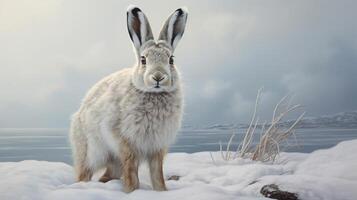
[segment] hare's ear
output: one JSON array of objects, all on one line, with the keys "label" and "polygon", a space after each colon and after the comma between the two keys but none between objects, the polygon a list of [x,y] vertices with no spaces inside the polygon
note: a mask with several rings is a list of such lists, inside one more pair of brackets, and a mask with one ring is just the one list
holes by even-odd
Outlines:
[{"label": "hare's ear", "polygon": [[129,34],[135,48],[138,54],[139,57],[140,55],[140,49],[143,44],[149,40],[153,40],[154,39],[150,25],[145,15],[138,7],[134,6],[129,6],[127,10],[127,25]]},{"label": "hare's ear", "polygon": [[160,33],[159,40],[163,40],[167,42],[169,44],[172,49],[172,51],[174,51],[176,47],[184,32],[188,14],[188,12],[186,8],[179,8],[173,13],[172,13],[166,21]]}]

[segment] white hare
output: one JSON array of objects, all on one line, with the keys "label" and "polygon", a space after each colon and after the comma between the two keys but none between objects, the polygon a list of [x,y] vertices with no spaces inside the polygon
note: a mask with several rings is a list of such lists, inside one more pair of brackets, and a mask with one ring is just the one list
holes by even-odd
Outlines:
[{"label": "white hare", "polygon": [[183,99],[179,73],[174,63],[173,53],[184,32],[188,11],[184,8],[179,8],[167,19],[160,33],[158,41],[155,41],[147,18],[139,8],[134,6],[129,6],[127,13],[127,27],[137,55],[137,64],[133,67],[124,69],[107,76],[92,87],[86,95],[79,109],[72,117],[70,133],[70,139],[72,147],[74,164],[78,181],[89,181],[94,173],[105,166],[106,171],[99,181],[106,182],[112,179],[118,179],[122,177],[124,192],[130,192],[138,188],[139,184],[138,175],[138,167],[141,161],[147,161],[149,166],[153,190],[166,190],[163,174],[162,164],[167,148],[174,140],[181,123],[183,104]]}]

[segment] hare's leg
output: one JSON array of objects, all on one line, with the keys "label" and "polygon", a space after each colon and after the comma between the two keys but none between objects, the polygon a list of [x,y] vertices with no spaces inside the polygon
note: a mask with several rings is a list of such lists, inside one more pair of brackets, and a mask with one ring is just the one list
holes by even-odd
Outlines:
[{"label": "hare's leg", "polygon": [[90,181],[93,174],[93,171],[90,169],[86,167],[82,167],[78,169],[77,170],[77,180],[78,182],[82,181],[86,182]]},{"label": "hare's leg", "polygon": [[74,167],[77,181],[90,181],[91,178],[93,174],[93,170],[89,167],[88,162],[88,151],[87,153],[88,147],[88,141],[86,135],[83,133],[80,121],[79,122],[78,113],[74,114],[72,119],[70,131],[70,141],[72,149]]},{"label": "hare's leg", "polygon": [[111,157],[109,158],[106,166],[106,170],[105,172],[99,180],[99,181],[104,183],[114,179],[120,179],[122,170],[121,168],[121,164],[119,159],[113,157],[113,156],[109,156]]},{"label": "hare's leg", "polygon": [[123,188],[123,191],[128,193],[131,192],[139,187],[138,171],[138,167],[139,163],[138,158],[136,154],[127,141],[123,140],[124,141],[121,141],[120,161],[122,165]]},{"label": "hare's leg", "polygon": [[164,180],[163,171],[163,160],[166,152],[165,150],[161,150],[161,151],[155,153],[151,155],[151,156],[149,159],[149,164],[151,179],[153,189],[159,191],[163,191],[167,190],[166,187]]},{"label": "hare's leg", "polygon": [[74,167],[76,172],[77,180],[78,181],[90,181],[93,174],[93,170],[88,166],[87,155],[87,145],[85,144],[86,145],[78,146],[74,147],[74,153],[73,151],[74,161]]}]

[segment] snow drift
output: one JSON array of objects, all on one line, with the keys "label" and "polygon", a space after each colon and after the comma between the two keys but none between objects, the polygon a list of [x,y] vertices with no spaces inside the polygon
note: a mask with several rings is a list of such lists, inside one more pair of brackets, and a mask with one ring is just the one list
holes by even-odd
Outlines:
[{"label": "snow drift", "polygon": [[166,178],[175,175],[181,176],[179,180],[167,180],[167,186],[170,191],[164,192],[151,191],[147,168],[142,167],[139,174],[141,183],[140,189],[128,194],[121,192],[121,180],[114,180],[104,184],[96,181],[75,183],[72,166],[62,163],[39,161],[6,162],[0,163],[0,172],[2,176],[0,180],[0,200],[15,200],[19,199],[28,200],[59,200],[86,199],[90,200],[133,199],[225,199],[265,199],[259,192],[264,185],[274,183],[284,190],[297,193],[300,199],[313,200],[317,199],[332,200],[352,200],[357,198],[357,144],[357,140],[343,142],[330,149],[316,151],[310,154],[294,153],[282,153],[274,164],[270,164],[241,159],[228,162],[221,160],[218,152],[213,154],[215,162],[212,162],[209,152],[201,152],[192,154],[182,153],[171,153],[167,156],[164,167]]}]

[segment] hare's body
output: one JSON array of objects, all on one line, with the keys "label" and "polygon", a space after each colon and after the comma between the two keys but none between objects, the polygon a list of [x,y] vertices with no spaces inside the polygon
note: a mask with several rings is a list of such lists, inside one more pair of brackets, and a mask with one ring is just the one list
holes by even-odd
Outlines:
[{"label": "hare's body", "polygon": [[94,172],[104,167],[106,171],[100,181],[104,182],[116,178],[123,178],[124,191],[129,192],[139,187],[138,172],[138,167],[141,161],[148,161],[153,188],[157,190],[166,190],[162,169],[163,158],[168,147],[174,140],[181,123],[183,101],[179,73],[173,62],[173,51],[184,30],[188,11],[181,9],[176,10],[169,18],[163,28],[158,42],[154,42],[150,27],[145,16],[138,7],[128,7],[128,29],[137,54],[140,61],[134,67],[121,70],[106,77],[91,88],[83,100],[79,109],[72,117],[70,136],[73,152],[74,163],[78,181],[89,181]]},{"label": "hare's body", "polygon": [[113,158],[119,158],[119,152],[122,152],[120,144],[125,140],[130,143],[138,156],[141,160],[146,159],[152,154],[165,150],[174,139],[181,122],[182,108],[182,96],[180,88],[172,92],[165,92],[157,93],[143,92],[135,88],[130,80],[132,69],[128,68],[112,74],[96,84],[86,95],[78,112],[73,115],[72,120],[71,141],[76,152],[83,152],[78,154],[75,160],[85,160],[84,165],[94,171],[106,166],[107,161]]}]

